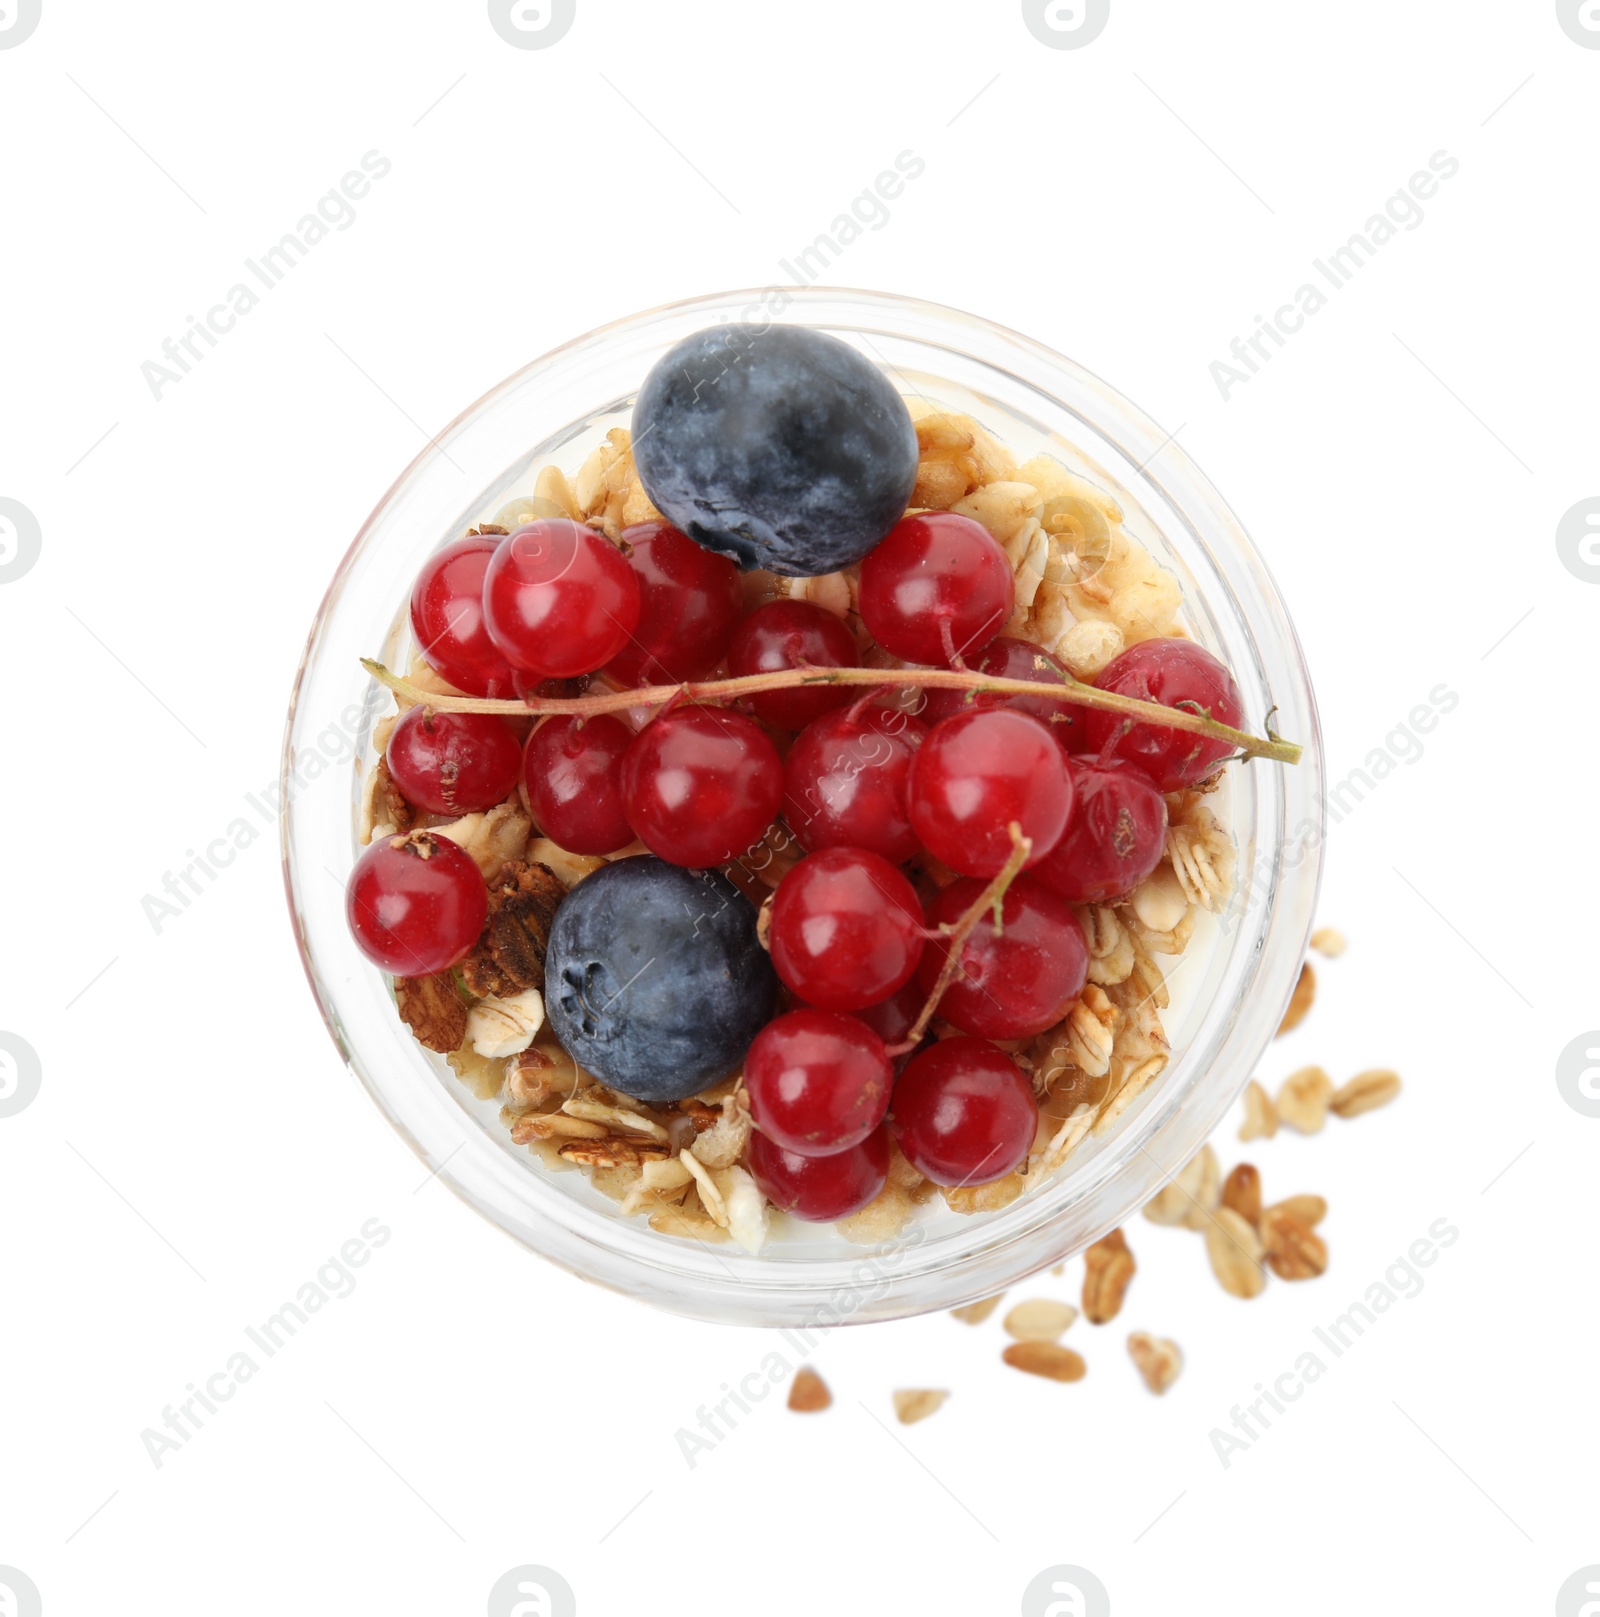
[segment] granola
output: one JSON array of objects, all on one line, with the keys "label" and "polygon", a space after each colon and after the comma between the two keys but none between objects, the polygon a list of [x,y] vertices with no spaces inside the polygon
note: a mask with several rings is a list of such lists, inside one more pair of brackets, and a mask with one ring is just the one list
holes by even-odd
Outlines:
[{"label": "granola", "polygon": [[[643,844],[603,856],[576,854],[540,832],[524,786],[493,807],[446,821],[407,803],[381,753],[367,773],[361,816],[362,839],[416,832],[451,840],[470,854],[488,882],[489,910],[482,934],[454,971],[395,982],[401,1017],[480,1100],[498,1102],[511,1139],[552,1171],[581,1167],[625,1215],[646,1217],[657,1232],[692,1241],[733,1240],[756,1251],[768,1237],[770,1210],[748,1167],[753,1118],[737,1072],[719,1091],[656,1108],[641,1107],[597,1083],[555,1040],[547,1021],[545,958],[557,908],[570,890]],[[1201,788],[1171,793],[1164,858],[1153,874],[1126,898],[1076,907],[1089,948],[1088,982],[1047,1033],[1005,1046],[1032,1081],[1040,1109],[1038,1133],[1023,1163],[989,1184],[936,1187],[893,1148],[889,1175],[875,1199],[834,1226],[845,1240],[869,1245],[896,1237],[931,1202],[960,1214],[996,1213],[1061,1169],[1087,1142],[1111,1132],[1159,1084],[1171,1056],[1163,1019],[1170,998],[1161,961],[1184,952],[1203,916],[1226,908],[1234,882],[1234,845]],[[1093,679],[1121,652],[1148,639],[1185,637],[1178,583],[1128,530],[1124,508],[1097,485],[1044,454],[1022,464],[972,417],[913,403],[919,463],[911,509],[950,511],[979,523],[1001,548],[1013,573],[1013,610],[1004,632],[1033,641],[1080,679]],[[538,470],[531,493],[514,497],[470,531],[492,537],[556,516],[586,524],[626,550],[625,530],[661,517],[643,489],[630,432],[613,427],[571,476],[552,464]],[[803,578],[749,571],[743,582],[747,606],[781,596],[819,606],[848,625],[868,663],[886,664],[861,622],[860,564]],[[770,944],[770,894],[805,852],[780,818],[726,874],[761,905],[761,943]],[[1196,1158],[1178,1186],[1158,1196],[1146,1215],[1197,1224],[1221,1194],[1214,1159]],[[1100,1245],[1090,1319],[1113,1317],[1133,1266],[1119,1235]],[[408,671],[417,690],[447,697],[457,691],[418,657]],[[957,879],[929,855],[916,868],[929,893]],[[1349,1089],[1342,1116],[1366,1109],[1368,1089]],[[382,721],[380,750],[394,727]]]}]

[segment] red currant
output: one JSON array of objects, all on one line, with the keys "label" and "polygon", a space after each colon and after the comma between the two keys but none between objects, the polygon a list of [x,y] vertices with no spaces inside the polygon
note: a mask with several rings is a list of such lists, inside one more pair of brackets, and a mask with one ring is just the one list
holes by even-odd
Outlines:
[{"label": "red currant", "polygon": [[881,1192],[887,1180],[890,1161],[889,1132],[881,1125],[860,1143],[826,1157],[808,1157],[785,1149],[758,1132],[750,1136],[746,1158],[753,1178],[770,1203],[797,1218],[809,1222],[829,1222],[846,1218],[865,1207]]},{"label": "red currant", "polygon": [[660,715],[635,737],[622,762],[623,810],[635,834],[661,859],[694,869],[714,866],[746,851],[761,838],[777,814],[782,794],[782,762],[772,741],[750,718],[710,705],[688,705]]},{"label": "red currant", "polygon": [[986,1041],[969,1037],[944,1039],[916,1056],[897,1080],[889,1122],[905,1156],[927,1178],[943,1186],[978,1186],[1006,1176],[1026,1159],[1037,1133],[1038,1110],[1031,1084],[1008,1056]]},{"label": "red currant", "polygon": [[769,936],[771,958],[781,980],[803,1001],[828,1010],[849,1011],[871,1006],[895,994],[911,979],[924,946],[921,906],[910,883],[897,868],[878,855],[860,849],[832,848],[807,856],[784,877],[774,897]]},{"label": "red currant", "polygon": [[1070,903],[1099,904],[1127,895],[1151,874],[1163,857],[1168,820],[1165,798],[1130,762],[1069,759],[1069,769],[1075,786],[1075,808],[1067,829],[1055,847],[1035,869],[1035,878]]},{"label": "red currant", "polygon": [[653,684],[674,684],[703,677],[722,660],[742,609],[742,586],[738,570],[728,558],[710,552],[664,521],[652,521],[625,529],[620,537],[631,549],[630,564],[641,585],[641,610],[630,642],[608,662],[604,671],[616,683],[627,688]]},{"label": "red currant", "polygon": [[1047,729],[1035,719],[1010,709],[1000,708],[957,715],[933,727],[912,765],[909,800],[911,822],[925,849],[952,869],[963,875],[993,877],[1014,851],[1008,828],[1013,821],[1032,842],[1028,864],[1040,862],[1060,838],[1070,818],[1074,794],[1064,756]]},{"label": "red currant", "polygon": [[640,619],[640,580],[618,549],[593,530],[570,520],[546,519],[531,523],[501,540],[484,576],[483,613],[490,637],[509,662],[522,671],[544,678],[567,678],[596,670],[627,647]]},{"label": "red currant", "polygon": [[746,1054],[744,1073],[754,1125],[778,1146],[805,1156],[825,1156],[855,1145],[879,1126],[888,1108],[894,1073],[881,1038],[857,1018],[807,1007],[776,1018],[757,1035]]},{"label": "red currant", "polygon": [[432,813],[459,816],[488,809],[504,801],[516,785],[522,749],[516,735],[504,721],[491,715],[431,711],[419,704],[409,709],[396,723],[386,749],[386,761],[394,781],[407,801]]},{"label": "red currant", "polygon": [[[811,602],[780,597],[756,609],[740,624],[729,649],[730,672],[737,677],[784,671],[806,664],[820,669],[856,666],[859,662],[855,640],[841,618]],[[747,699],[759,718],[784,729],[800,729],[825,713],[854,699],[855,694],[849,687],[822,685],[756,693]]]},{"label": "red currant", "polygon": [[483,617],[483,579],[500,541],[498,536],[467,536],[444,547],[425,564],[414,586],[411,601],[411,624],[423,659],[453,687],[474,696],[508,699],[514,695],[514,670],[490,638]]},{"label": "red currant", "polygon": [[[1028,876],[1013,882],[1004,898],[1002,930],[998,936],[987,913],[962,945],[958,974],[940,999],[939,1014],[965,1032],[993,1040],[1027,1038],[1053,1027],[1082,992],[1087,979],[1088,953],[1081,926],[1067,903]],[[986,884],[977,879],[965,879],[943,889],[928,908],[928,925],[954,924],[980,896]],[[918,986],[926,993],[932,992],[949,953],[949,940],[931,939],[918,969]]]},{"label": "red currant", "polygon": [[346,915],[359,949],[380,968],[397,976],[415,978],[446,971],[471,950],[481,936],[487,917],[487,888],[477,865],[461,847],[445,838],[421,831],[406,837],[385,838],[371,845],[356,864],[347,889]]},{"label": "red currant", "polygon": [[[889,998],[874,1005],[855,1010],[850,1015],[876,1033],[887,1049],[905,1044],[925,1005],[927,996],[915,976],[902,988]],[[896,1071],[900,1071],[916,1051],[908,1050],[890,1059]],[[794,1009],[809,1009],[801,1002],[795,1002]]]},{"label": "red currant", "polygon": [[784,817],[802,845],[810,851],[837,846],[862,847],[898,864],[912,857],[920,847],[909,816],[907,797],[912,761],[928,730],[921,721],[896,709],[866,707],[826,715],[810,724],[798,735],[786,759]]},{"label": "red currant", "polygon": [[[1056,740],[1071,751],[1082,734],[1079,710],[1065,703],[1027,696],[1008,696],[992,692],[971,693],[959,690],[927,689],[919,715],[928,725],[966,711],[1004,707],[1024,712],[1050,726]],[[992,641],[979,658],[969,664],[975,671],[1005,679],[1022,680],[1056,688],[1072,681],[1064,666],[1057,658],[1033,642],[1002,636]]]},{"label": "red currant", "polygon": [[875,1032],[887,1047],[903,1044],[921,1013],[927,997],[914,978],[894,995],[873,1005],[857,1010],[852,1014]]},{"label": "red currant", "polygon": [[[1239,690],[1227,668],[1195,642],[1181,639],[1152,639],[1131,646],[1114,658],[1094,681],[1100,689],[1201,714],[1237,729],[1244,714]],[[1159,725],[1126,720],[1119,714],[1092,709],[1083,709],[1084,752],[1099,753],[1115,739],[1114,756],[1132,764],[1165,793],[1202,780],[1233,750],[1227,742]]]},{"label": "red currant", "polygon": [[567,851],[585,855],[604,855],[632,844],[636,837],[623,808],[622,761],[635,736],[628,726],[609,713],[582,718],[564,715],[552,717],[529,736],[523,756],[523,778],[531,812],[540,830]]},{"label": "red currant", "polygon": [[945,511],[905,516],[861,563],[859,605],[864,624],[876,643],[895,656],[914,663],[945,665],[957,657],[975,656],[999,633],[1012,612],[1015,591],[1012,568],[1002,548],[974,519]]}]

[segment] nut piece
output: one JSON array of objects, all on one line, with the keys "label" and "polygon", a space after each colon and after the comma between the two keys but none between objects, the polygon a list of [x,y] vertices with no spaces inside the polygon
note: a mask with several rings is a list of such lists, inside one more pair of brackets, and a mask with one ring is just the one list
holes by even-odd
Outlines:
[{"label": "nut piece", "polygon": [[1029,1181],[1021,1170],[1015,1170],[1001,1178],[982,1185],[973,1186],[939,1187],[939,1191],[950,1210],[965,1215],[1000,1210],[1017,1200],[1028,1188]]},{"label": "nut piece", "polygon": [[491,1059],[513,1056],[526,1051],[545,1022],[544,1000],[539,990],[530,988],[504,998],[485,998],[471,1007],[466,1020],[466,1031],[477,1054]]},{"label": "nut piece", "polygon": [[1358,1074],[1335,1092],[1329,1102],[1329,1109],[1342,1118],[1351,1118],[1386,1105],[1398,1096],[1401,1088],[1401,1081],[1397,1073],[1389,1070],[1375,1069]]},{"label": "nut piece", "polygon": [[1056,646],[1056,654],[1074,676],[1086,680],[1093,679],[1124,647],[1124,638],[1120,629],[1110,623],[1087,620],[1076,623],[1066,631]]},{"label": "nut piece", "polygon": [[1221,1197],[1221,1205],[1239,1214],[1245,1221],[1253,1226],[1257,1225],[1261,1214],[1261,1184],[1259,1171],[1253,1164],[1241,1163],[1232,1169],[1224,1182]]},{"label": "nut piece", "polygon": [[752,1127],[747,1092],[740,1088],[733,1091],[723,1099],[715,1121],[709,1128],[703,1129],[695,1118],[696,1137],[690,1147],[694,1156],[709,1169],[718,1170],[730,1167],[740,1160],[744,1153]]},{"label": "nut piece", "polygon": [[[751,1175],[737,1165],[716,1172],[714,1177],[725,1207],[728,1231],[734,1242],[751,1255],[758,1255],[769,1233],[770,1219],[766,1198]],[[699,1160],[684,1152],[692,1160]]]},{"label": "nut piece", "polygon": [[[521,859],[531,828],[531,820],[522,807],[518,796],[514,795],[505,802],[483,813],[471,813],[450,824],[433,828],[433,834],[454,841],[475,860],[486,881],[494,881],[505,865]],[[534,983],[519,986],[540,986]]]},{"label": "nut piece", "polygon": [[1128,901],[1140,923],[1150,932],[1164,935],[1172,933],[1186,915],[1190,906],[1190,899],[1182,883],[1170,864],[1163,864],[1132,893]]},{"label": "nut piece", "polygon": [[901,1424],[910,1425],[927,1418],[937,1412],[949,1396],[946,1390],[916,1389],[896,1390],[892,1396],[896,1415]]},{"label": "nut piece", "polygon": [[1292,1214],[1276,1207],[1263,1214],[1261,1228],[1263,1247],[1267,1262],[1278,1277],[1286,1281],[1295,1281],[1313,1278],[1325,1272],[1328,1261],[1328,1249],[1323,1239]]},{"label": "nut piece", "polygon": [[466,1037],[468,1022],[467,1008],[456,989],[449,971],[415,979],[399,978],[394,983],[399,1016],[425,1048],[444,1054],[452,1053],[460,1048]]},{"label": "nut piece", "polygon": [[473,950],[461,963],[462,977],[470,991],[482,997],[508,998],[524,990],[544,988],[544,958],[555,910],[567,891],[546,865],[520,862],[505,868],[489,888],[489,913],[483,935]]},{"label": "nut piece", "polygon": [[1085,1253],[1086,1270],[1082,1293],[1083,1314],[1093,1324],[1104,1324],[1114,1318],[1120,1310],[1128,1287],[1136,1269],[1135,1261],[1120,1227],[1092,1245]]},{"label": "nut piece", "polygon": [[505,1092],[508,1105],[521,1110],[534,1109],[571,1096],[577,1089],[581,1081],[576,1063],[560,1046],[534,1045],[517,1054],[508,1064],[505,1076]]},{"label": "nut piece", "polygon": [[1299,1025],[1311,1008],[1315,995],[1316,983],[1315,974],[1308,961],[1302,967],[1287,1009],[1278,1029],[1278,1037],[1283,1035]]},{"label": "nut piece", "polygon": [[1206,1226],[1209,1214],[1220,1204],[1220,1165],[1212,1147],[1208,1143],[1145,1207],[1144,1216],[1155,1224],[1202,1229]]},{"label": "nut piece", "polygon": [[1004,477],[1012,470],[1010,457],[973,419],[965,415],[939,414],[927,416],[915,424],[920,456],[917,479],[910,505],[925,509],[948,509],[975,489]]},{"label": "nut piece", "polygon": [[1293,1216],[1308,1228],[1313,1228],[1325,1218],[1329,1206],[1324,1197],[1312,1194],[1298,1194],[1284,1199],[1270,1207],[1263,1210],[1260,1228],[1265,1229],[1265,1222],[1269,1215],[1284,1213]]},{"label": "nut piece", "polygon": [[416,810],[401,794],[390,773],[386,759],[381,753],[368,776],[364,787],[361,840],[365,845],[392,835],[408,833],[416,824]]},{"label": "nut piece", "polygon": [[1279,1121],[1277,1113],[1267,1092],[1257,1080],[1252,1079],[1244,1092],[1245,1117],[1238,1134],[1240,1141],[1248,1141],[1258,1138],[1271,1138],[1275,1136]]},{"label": "nut piece", "polygon": [[950,1310],[952,1316],[970,1325],[978,1325],[985,1321],[995,1310],[1005,1295],[1002,1293]]},{"label": "nut piece", "polygon": [[1311,949],[1327,958],[1338,958],[1346,951],[1347,941],[1342,933],[1333,928],[1324,927],[1317,930],[1312,934],[1310,941]]},{"label": "nut piece", "polygon": [[792,1382],[786,1406],[792,1411],[803,1413],[820,1412],[830,1407],[833,1400],[830,1390],[820,1376],[808,1366],[802,1366],[796,1373]]},{"label": "nut piece", "polygon": [[1175,1382],[1183,1367],[1182,1353],[1175,1342],[1170,1339],[1156,1338],[1145,1332],[1134,1332],[1128,1337],[1127,1346],[1132,1359],[1150,1391],[1157,1396],[1163,1395]]},{"label": "nut piece", "polygon": [[1056,1341],[1076,1320],[1079,1312],[1070,1305],[1054,1299],[1032,1298],[1019,1303],[1009,1310],[1003,1321],[1003,1329],[1018,1341]]},{"label": "nut piece", "polygon": [[560,1147],[560,1156],[586,1167],[601,1168],[634,1167],[648,1160],[664,1160],[667,1149],[653,1144],[610,1137],[598,1140],[576,1139]]},{"label": "nut piece", "polygon": [[553,1139],[595,1141],[605,1140],[607,1132],[603,1125],[557,1112],[549,1114],[530,1113],[516,1119],[511,1126],[511,1138],[514,1144],[529,1144]]},{"label": "nut piece", "polygon": [[1214,1273],[1225,1290],[1237,1297],[1248,1299],[1259,1295],[1266,1285],[1266,1275],[1261,1263],[1262,1245],[1255,1231],[1236,1211],[1223,1207],[1214,1213],[1205,1233],[1207,1255]]},{"label": "nut piece", "polygon": [[1311,1066],[1298,1070],[1285,1080],[1275,1101],[1275,1107],[1281,1122],[1303,1134],[1310,1135],[1322,1131],[1334,1089],[1331,1078],[1322,1067]]},{"label": "nut piece", "polygon": [[1003,1350],[1002,1357],[1005,1363],[1027,1373],[1065,1383],[1080,1381],[1086,1375],[1086,1363],[1079,1353],[1052,1342],[1036,1341],[1015,1342]]}]

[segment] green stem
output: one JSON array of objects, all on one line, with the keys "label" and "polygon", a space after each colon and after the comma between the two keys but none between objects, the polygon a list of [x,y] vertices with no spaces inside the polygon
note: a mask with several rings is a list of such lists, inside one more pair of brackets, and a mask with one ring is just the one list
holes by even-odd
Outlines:
[{"label": "green stem", "polygon": [[938,931],[948,939],[947,954],[938,978],[916,1021],[903,1042],[888,1049],[892,1057],[907,1053],[920,1043],[935,1014],[939,1002],[959,972],[964,944],[988,911],[993,911],[993,924],[997,936],[1003,931],[1003,900],[1010,886],[1025,864],[1033,846],[1031,839],[1022,835],[1019,823],[1012,821],[1008,829],[1014,847],[1004,866],[955,923],[943,923]]},{"label": "green stem", "polygon": [[1303,748],[1275,736],[1257,737],[1194,713],[1105,691],[1067,676],[1059,687],[959,670],[842,668],[800,668],[734,678],[649,687],[570,698],[533,698],[526,701],[440,694],[417,685],[371,659],[362,659],[362,666],[404,702],[424,704],[433,710],[492,714],[506,717],[553,714],[588,716],[643,706],[661,706],[675,698],[703,702],[727,701],[759,693],[816,684],[881,687],[914,687],[1028,696],[1112,712],[1133,720],[1223,740],[1245,757],[1259,757],[1290,764],[1299,763]]}]

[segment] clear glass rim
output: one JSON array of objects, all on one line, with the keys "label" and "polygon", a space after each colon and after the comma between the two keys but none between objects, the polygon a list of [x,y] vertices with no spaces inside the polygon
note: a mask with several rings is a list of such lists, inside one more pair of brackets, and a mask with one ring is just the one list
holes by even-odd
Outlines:
[{"label": "clear glass rim", "polygon": [[[682,1313],[734,1323],[800,1327],[886,1319],[957,1305],[1002,1289],[1080,1249],[1134,1213],[1214,1133],[1276,1031],[1303,958],[1320,880],[1322,758],[1315,704],[1301,649],[1268,569],[1224,501],[1179,445],[1134,405],[1082,367],[1018,332],[962,311],[879,292],[813,286],[739,290],[682,300],[625,317],[564,343],[496,385],[432,439],[383,496],[343,557],[317,612],[295,680],[284,743],[280,821],[286,889],[301,959],[325,1022],[347,1065],[427,1168],[456,1195],[519,1241],[579,1276]],[[346,1030],[360,1016],[351,998],[354,945],[326,922],[324,895],[312,896],[300,848],[327,799],[309,805],[292,790],[296,758],[319,714],[305,698],[320,673],[319,654],[353,574],[418,489],[480,437],[507,400],[587,359],[598,363],[615,343],[666,330],[666,340],[762,308],[808,324],[897,339],[968,358],[1037,395],[1116,450],[1183,528],[1194,553],[1210,564],[1202,597],[1244,635],[1238,647],[1255,666],[1235,671],[1251,691],[1269,691],[1280,729],[1306,746],[1298,768],[1258,764],[1256,846],[1248,851],[1259,888],[1229,941],[1234,1003],[1220,1007],[1203,1041],[1176,1056],[1155,1100],[1125,1125],[1088,1174],[1067,1170],[1004,1210],[962,1221],[961,1229],[931,1235],[920,1223],[879,1248],[842,1247],[838,1259],[784,1263],[661,1237],[642,1224],[586,1208],[488,1139],[434,1080],[434,1090],[372,1058]]]}]

